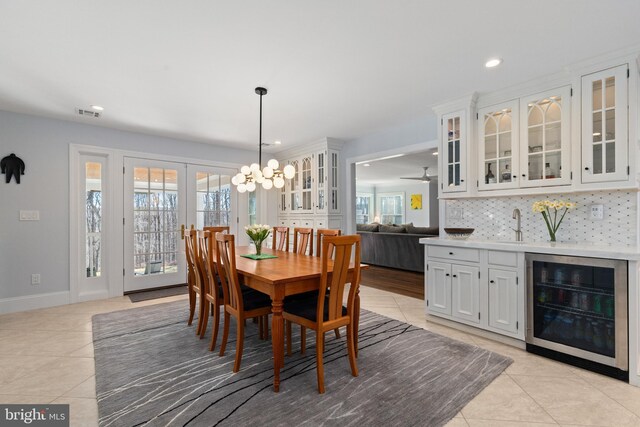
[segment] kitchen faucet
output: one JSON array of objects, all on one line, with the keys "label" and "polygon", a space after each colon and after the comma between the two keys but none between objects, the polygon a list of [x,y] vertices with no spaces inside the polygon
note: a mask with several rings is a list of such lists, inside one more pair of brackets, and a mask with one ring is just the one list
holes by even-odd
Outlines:
[{"label": "kitchen faucet", "polygon": [[515,231],[516,235],[516,241],[523,241],[523,236],[521,228],[521,214],[520,210],[516,208],[513,212],[512,218],[517,220],[517,229],[511,229]]}]

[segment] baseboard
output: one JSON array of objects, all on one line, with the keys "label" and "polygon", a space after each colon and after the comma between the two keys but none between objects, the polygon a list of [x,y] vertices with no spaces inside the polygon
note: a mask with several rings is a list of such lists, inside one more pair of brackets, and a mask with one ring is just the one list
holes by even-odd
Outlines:
[{"label": "baseboard", "polygon": [[70,291],[63,291],[61,292],[56,292],[17,297],[6,298],[0,299],[0,314],[10,313],[50,307],[69,304],[70,302]]},{"label": "baseboard", "polygon": [[431,315],[426,315],[427,321],[435,323],[475,335],[518,348],[525,350],[526,346],[525,342],[515,338],[509,337],[485,330],[477,328],[457,322]]}]

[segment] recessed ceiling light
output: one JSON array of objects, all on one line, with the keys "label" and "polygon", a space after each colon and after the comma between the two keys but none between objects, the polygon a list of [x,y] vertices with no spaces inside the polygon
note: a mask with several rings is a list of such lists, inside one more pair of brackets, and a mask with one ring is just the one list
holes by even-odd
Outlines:
[{"label": "recessed ceiling light", "polygon": [[491,59],[490,59],[485,63],[485,67],[488,68],[492,68],[497,66],[501,64],[502,63],[502,59],[498,58],[493,58]]},{"label": "recessed ceiling light", "polygon": [[432,153],[435,157],[436,156],[438,155],[438,151],[436,151]]},{"label": "recessed ceiling light", "polygon": [[104,109],[104,107],[97,105],[91,105],[91,108],[97,111],[103,111]]},{"label": "recessed ceiling light", "polygon": [[362,166],[367,167],[371,166],[370,165],[369,163],[366,163]]},{"label": "recessed ceiling light", "polygon": [[277,145],[281,145],[281,141],[279,140],[277,140],[273,142],[275,143],[273,144]]}]

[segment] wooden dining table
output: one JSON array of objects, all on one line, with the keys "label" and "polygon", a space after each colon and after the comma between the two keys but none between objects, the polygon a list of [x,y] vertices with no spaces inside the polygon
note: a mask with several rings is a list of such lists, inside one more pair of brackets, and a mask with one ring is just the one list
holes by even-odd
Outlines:
[{"label": "wooden dining table", "polygon": [[[238,246],[236,250],[236,268],[242,283],[251,288],[269,295],[272,301],[272,340],[274,371],[274,390],[278,393],[280,384],[280,370],[284,365],[284,322],[282,314],[283,308],[283,301],[286,296],[297,294],[319,289],[322,269],[322,259],[318,257],[263,248],[262,253],[278,256],[276,258],[257,260],[242,257],[241,255],[255,253],[255,248],[248,246]],[[354,311],[359,314],[360,306],[359,295],[356,294]],[[359,316],[355,318],[354,331],[358,330],[357,323]],[[349,276],[353,271],[354,263],[349,266]],[[329,261],[328,270],[332,270],[332,265]],[[360,268],[367,268],[366,264]]]}]

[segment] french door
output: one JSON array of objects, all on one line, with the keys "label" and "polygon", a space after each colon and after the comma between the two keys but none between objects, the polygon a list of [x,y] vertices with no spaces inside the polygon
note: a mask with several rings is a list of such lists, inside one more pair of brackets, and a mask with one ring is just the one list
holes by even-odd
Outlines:
[{"label": "french door", "polygon": [[187,212],[186,195],[186,164],[125,157],[124,202],[124,291],[128,292],[177,284],[185,283],[186,266],[180,228],[185,222]]},{"label": "french door", "polygon": [[201,229],[205,226],[231,226],[231,233],[236,233],[237,213],[236,193],[231,190],[231,178],[237,171],[229,169],[135,158],[125,158],[124,190],[124,291],[128,292],[186,283],[185,247],[181,231],[182,226]]}]

